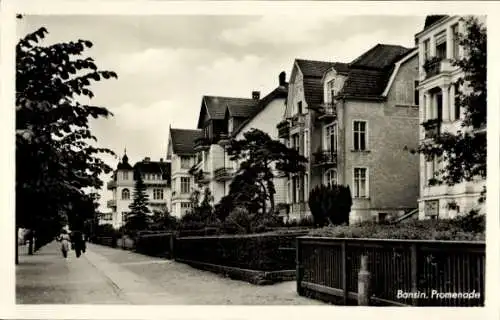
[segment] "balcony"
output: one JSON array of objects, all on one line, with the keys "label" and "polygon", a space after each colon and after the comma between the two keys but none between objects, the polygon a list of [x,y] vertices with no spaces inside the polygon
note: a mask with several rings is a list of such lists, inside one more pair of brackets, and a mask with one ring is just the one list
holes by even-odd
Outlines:
[{"label": "balcony", "polygon": [[214,180],[219,181],[224,181],[232,179],[234,173],[232,168],[223,167],[216,169],[214,172]]},{"label": "balcony", "polygon": [[288,138],[289,136],[290,129],[290,125],[288,121],[286,120],[284,120],[277,124],[278,133],[278,137],[281,138]]},{"label": "balcony", "polygon": [[117,185],[116,181],[112,180],[110,180],[107,184],[107,190],[112,190],[116,189]]},{"label": "balcony", "polygon": [[116,208],[117,204],[116,205],[116,200],[114,199],[110,200],[108,200],[107,203],[107,208],[111,208],[112,209]]},{"label": "balcony", "polygon": [[335,166],[337,163],[337,155],[336,151],[328,150],[321,150],[314,153],[313,154],[314,162],[313,160],[313,165],[318,166],[328,165]]},{"label": "balcony", "polygon": [[294,130],[294,129],[303,127],[305,124],[305,115],[299,114],[296,115],[290,118],[290,130]]},{"label": "balcony", "polygon": [[440,119],[432,119],[430,120],[429,120],[423,124],[425,131],[425,139],[432,139],[440,135],[441,133],[441,127],[442,123]]},{"label": "balcony", "polygon": [[425,79],[427,79],[442,73],[448,73],[452,71],[458,67],[454,66],[453,67],[451,60],[437,57],[433,57],[425,62],[423,66],[423,67],[425,71]]},{"label": "balcony", "polygon": [[206,184],[210,181],[210,177],[208,173],[204,171],[200,170],[199,170],[193,174],[195,183],[204,185],[205,184]]},{"label": "balcony", "polygon": [[218,138],[218,142],[217,143],[221,146],[225,146],[230,144],[231,140],[230,141],[230,136],[227,134],[220,134]]},{"label": "balcony", "polygon": [[330,103],[327,103],[323,104],[321,108],[317,111],[321,114],[318,115],[318,120],[325,121],[333,121],[337,116],[337,110],[335,101]]},{"label": "balcony", "polygon": [[204,137],[200,138],[199,138],[194,141],[194,147],[195,151],[205,151],[209,149],[210,147],[210,140]]}]

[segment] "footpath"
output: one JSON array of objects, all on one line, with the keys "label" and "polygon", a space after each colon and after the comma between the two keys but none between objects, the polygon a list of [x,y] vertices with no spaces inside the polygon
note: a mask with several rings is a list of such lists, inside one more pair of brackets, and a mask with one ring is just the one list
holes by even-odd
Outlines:
[{"label": "footpath", "polygon": [[242,281],[232,280],[219,275],[193,268],[184,264],[169,260],[151,257],[126,251],[88,243],[87,252],[77,259],[72,250],[67,260],[62,257],[57,243],[53,242],[43,248],[32,256],[22,253],[16,268],[16,296],[18,304],[126,304],[149,305],[322,305],[322,302],[298,296],[295,290],[295,282],[291,281],[267,286],[257,286]]}]

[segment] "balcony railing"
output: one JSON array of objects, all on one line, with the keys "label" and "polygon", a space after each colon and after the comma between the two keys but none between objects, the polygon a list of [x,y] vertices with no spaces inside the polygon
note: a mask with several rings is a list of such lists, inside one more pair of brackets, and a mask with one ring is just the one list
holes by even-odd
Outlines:
[{"label": "balcony railing", "polygon": [[230,180],[233,176],[234,171],[233,170],[232,168],[223,167],[216,169],[214,172],[214,179],[217,181],[223,181]]},{"label": "balcony railing", "polygon": [[113,200],[108,200],[107,203],[107,208],[116,208],[117,204],[116,205],[116,200],[112,199]]},{"label": "balcony railing", "polygon": [[206,172],[199,170],[193,174],[195,183],[200,184],[205,184],[209,182],[210,180],[209,174]]},{"label": "balcony railing", "polygon": [[318,120],[321,120],[330,121],[336,118],[337,116],[337,111],[336,104],[335,102],[331,102],[329,103],[324,103],[318,111],[320,113],[318,116]]},{"label": "balcony railing", "polygon": [[425,71],[425,77],[426,79],[434,76],[444,72],[450,72],[459,67],[453,65],[451,61],[451,60],[438,57],[433,57],[428,60],[424,63],[423,67]]},{"label": "balcony railing", "polygon": [[424,124],[425,134],[425,138],[428,139],[432,139],[440,135],[441,133],[441,120],[437,119],[433,119],[428,121]]},{"label": "balcony railing", "polygon": [[278,137],[281,138],[288,138],[290,129],[290,123],[286,120],[284,120],[277,124],[278,133]]},{"label": "balcony railing", "polygon": [[230,136],[227,134],[221,134],[218,136],[217,143],[222,146],[226,146],[226,145],[230,144]]},{"label": "balcony railing", "polygon": [[116,181],[112,180],[110,180],[107,184],[107,190],[111,190],[116,189],[117,185]]},{"label": "balcony railing", "polygon": [[323,150],[313,153],[314,160],[313,164],[316,165],[336,165],[337,163],[337,155],[336,151],[330,150]]},{"label": "balcony railing", "polygon": [[210,147],[210,140],[204,137],[200,138],[199,138],[194,141],[194,147],[195,151],[199,151],[208,150]]},{"label": "balcony railing", "polygon": [[292,130],[299,127],[303,127],[305,124],[305,116],[301,114],[298,114],[290,118],[290,130]]}]

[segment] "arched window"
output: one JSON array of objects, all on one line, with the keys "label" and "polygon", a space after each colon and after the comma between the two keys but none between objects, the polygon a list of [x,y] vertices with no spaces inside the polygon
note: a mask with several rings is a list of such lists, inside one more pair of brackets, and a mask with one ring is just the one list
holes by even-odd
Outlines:
[{"label": "arched window", "polygon": [[130,191],[127,189],[123,189],[122,192],[122,200],[129,200],[130,198]]},{"label": "arched window", "polygon": [[337,174],[337,173],[336,169],[330,169],[326,171],[324,175],[324,181],[325,185],[334,185],[338,183]]}]

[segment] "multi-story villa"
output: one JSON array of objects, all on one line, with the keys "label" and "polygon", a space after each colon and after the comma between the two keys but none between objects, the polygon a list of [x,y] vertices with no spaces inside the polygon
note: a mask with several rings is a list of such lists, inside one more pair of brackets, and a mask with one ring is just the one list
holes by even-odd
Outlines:
[{"label": "multi-story villa", "polygon": [[349,64],[296,59],[290,79],[285,119],[278,124],[279,136],[291,146],[297,148],[309,161],[305,174],[291,176],[288,182],[288,202],[291,206],[290,218],[301,219],[309,213],[307,201],[310,190],[316,186],[329,183],[349,185],[353,199],[350,222],[373,219],[380,220],[390,216],[398,216],[417,207],[419,158],[405,151],[405,147],[418,147],[418,92],[415,87],[418,76],[418,51],[399,46],[378,44]]},{"label": "multi-story villa", "polygon": [[[458,36],[464,32],[463,22],[459,16],[427,16],[424,29],[415,35],[415,40],[418,46],[419,68],[419,92],[421,104],[420,113],[420,123],[435,119],[435,124],[427,130],[421,127],[419,136],[421,140],[432,138],[436,134],[443,132],[456,132],[460,130],[465,130],[461,126],[465,110],[455,103],[455,95],[459,89],[456,84],[457,80],[465,75],[459,67],[452,65],[452,61],[464,57],[464,49],[459,45]],[[429,161],[422,155],[420,161],[420,181],[419,218],[451,218],[461,213],[465,213],[476,207],[481,210],[482,206],[478,205],[478,200],[485,181],[479,178],[475,181],[459,183],[453,186],[444,185],[430,185],[429,182],[445,164],[437,158]],[[449,202],[454,202],[456,206],[449,206]],[[480,21],[484,22],[483,17],[478,17]]]},{"label": "multi-story villa", "polygon": [[148,206],[152,213],[155,211],[163,211],[170,206],[170,178],[171,170],[170,163],[160,159],[160,161],[151,161],[148,157],[132,166],[128,161],[128,156],[125,154],[113,174],[112,180],[108,182],[107,189],[113,191],[113,199],[108,200],[107,207],[112,209],[112,221],[113,227],[117,229],[125,224],[127,213],[130,211],[129,206],[132,202],[135,185],[135,181],[138,179],[138,175],[141,175],[147,188],[146,192],[149,198],[149,202]]},{"label": "multi-story villa", "polygon": [[[195,183],[209,188],[214,198],[214,203],[218,203],[223,196],[228,194],[231,180],[237,169],[237,163],[230,161],[225,149],[231,135],[239,140],[244,133],[252,128],[256,128],[277,137],[276,127],[272,124],[281,117],[285,108],[286,88],[285,74],[280,74],[280,82],[278,87],[261,100],[259,91],[252,91],[252,99],[228,97],[204,96],[202,100],[197,128],[204,134],[195,141],[195,149],[198,153],[196,157],[198,161],[193,170],[197,172],[195,179]],[[277,193],[276,198],[281,199]]]},{"label": "multi-story villa", "polygon": [[171,163],[171,179],[172,183],[171,194],[172,201],[170,211],[173,216],[182,217],[191,206],[190,198],[192,193],[196,188],[195,180],[190,170],[197,161],[197,154],[195,150],[195,141],[204,135],[201,130],[185,129],[179,129],[169,128],[169,137],[167,149],[167,158]]}]

